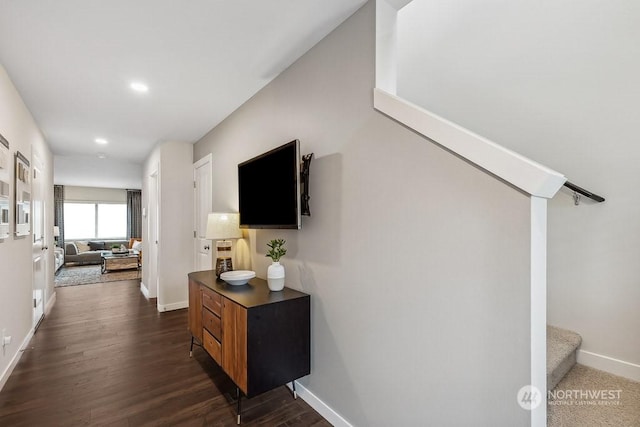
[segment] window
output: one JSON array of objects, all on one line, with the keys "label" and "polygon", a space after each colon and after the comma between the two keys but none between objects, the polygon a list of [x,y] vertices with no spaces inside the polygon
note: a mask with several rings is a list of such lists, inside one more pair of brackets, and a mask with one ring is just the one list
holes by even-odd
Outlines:
[{"label": "window", "polygon": [[64,209],[65,238],[70,240],[77,239],[90,239],[99,238],[104,239],[125,238],[127,231],[127,204],[109,203],[65,202]]}]

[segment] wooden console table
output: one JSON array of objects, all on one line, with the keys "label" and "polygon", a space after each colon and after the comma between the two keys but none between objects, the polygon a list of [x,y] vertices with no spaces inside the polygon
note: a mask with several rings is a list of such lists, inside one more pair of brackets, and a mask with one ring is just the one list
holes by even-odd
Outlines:
[{"label": "wooden console table", "polygon": [[283,291],[270,292],[265,280],[253,279],[246,285],[232,286],[218,280],[213,270],[195,272],[188,274],[189,284],[189,303],[188,326],[192,336],[190,352],[191,356],[194,343],[201,345],[237,386],[237,423],[240,424],[241,406],[241,393],[249,398],[291,382],[296,397],[294,380],[310,374],[310,295],[285,287]]}]

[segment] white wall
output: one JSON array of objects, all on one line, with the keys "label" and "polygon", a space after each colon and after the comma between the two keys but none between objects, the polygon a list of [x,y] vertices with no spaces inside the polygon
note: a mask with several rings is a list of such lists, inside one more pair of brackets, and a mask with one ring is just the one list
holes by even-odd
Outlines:
[{"label": "white wall", "polygon": [[161,192],[160,196],[161,212],[160,226],[161,234],[159,257],[159,263],[160,285],[158,297],[158,303],[159,309],[171,310],[188,307],[188,289],[186,275],[193,270],[193,148],[191,143],[170,142],[162,145],[161,150]]},{"label": "white wall", "polygon": [[[6,334],[12,336],[12,343],[4,348],[4,352],[0,346],[0,387],[6,379],[7,369],[17,360],[21,346],[32,330],[32,236],[17,238],[12,236],[0,241],[0,329],[6,329]],[[45,196],[45,236],[51,248],[53,247],[53,202],[52,155],[49,148],[35,122],[3,67],[0,64],[0,133],[9,141],[11,157],[17,150],[31,160],[33,152],[41,159],[44,167],[45,189],[52,189]],[[46,257],[47,279],[45,291],[45,303],[50,303],[54,297],[53,280],[53,250],[49,249]],[[10,185],[12,194],[14,194],[14,169],[12,166]],[[14,221],[14,211],[10,210],[10,223]],[[12,234],[15,228],[12,224],[10,230]]]},{"label": "white wall", "polygon": [[578,207],[574,206],[569,191],[562,191],[549,203],[548,270],[548,322],[552,324],[577,331],[583,336],[583,350],[640,365],[640,270],[636,261],[640,256],[640,199],[635,194],[640,147],[637,143],[637,100],[640,93],[640,60],[636,42],[640,37],[640,8],[635,1],[602,2],[594,0],[578,2],[477,1],[469,0],[460,2],[415,0],[400,12],[398,94],[403,97],[469,129],[565,174],[572,181],[607,198],[606,203],[598,205],[585,201]]},{"label": "white wall", "polygon": [[141,188],[143,166],[138,163],[133,163],[119,159],[101,159],[96,156],[78,155],[58,155],[54,156],[55,171],[54,176],[54,183],[60,185],[117,188],[137,189]]},{"label": "white wall", "polygon": [[194,160],[213,154],[213,209],[218,210],[237,209],[237,163],[298,137],[303,153],[314,152],[316,157],[311,166],[311,218],[304,217],[302,231],[252,230],[245,239],[251,255],[251,265],[259,277],[265,277],[268,260],[264,257],[268,239],[279,237],[286,239],[288,252],[282,261],[287,271],[287,285],[312,294],[312,375],[302,381],[305,387],[352,424],[363,426],[413,425],[529,425],[530,415],[518,407],[515,397],[518,389],[530,381],[529,273],[530,205],[528,197],[436,146],[372,109],[372,89],[374,85],[374,2],[370,2],[194,146]]},{"label": "white wall", "polygon": [[[150,297],[157,297],[158,311],[173,310],[188,307],[188,291],[186,275],[193,270],[193,149],[191,144],[178,142],[165,142],[157,146],[145,161],[143,181],[143,198],[142,205],[147,211],[147,217],[143,219],[143,276],[142,281],[147,287]],[[154,172],[159,172],[159,235],[157,273],[159,279],[157,293],[152,288],[153,275],[149,270],[149,244],[149,219],[154,206],[149,200],[150,175]]]}]

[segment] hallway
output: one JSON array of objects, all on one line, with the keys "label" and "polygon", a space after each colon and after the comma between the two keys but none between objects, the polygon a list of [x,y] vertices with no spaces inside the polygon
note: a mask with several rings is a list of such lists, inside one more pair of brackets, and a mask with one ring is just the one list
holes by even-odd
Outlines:
[{"label": "hallway", "polygon": [[[133,280],[57,288],[57,301],[50,314],[43,322],[0,394],[0,425],[23,426],[74,426],[89,425],[136,426],[150,425],[235,426],[235,406],[230,400],[236,388],[200,347],[195,350],[193,359],[188,357],[190,337],[187,331],[187,310],[157,313],[154,300],[148,301],[140,294],[139,281]],[[329,426],[327,422],[301,399],[294,400],[286,388],[282,387],[249,400],[243,400],[243,425]]]}]

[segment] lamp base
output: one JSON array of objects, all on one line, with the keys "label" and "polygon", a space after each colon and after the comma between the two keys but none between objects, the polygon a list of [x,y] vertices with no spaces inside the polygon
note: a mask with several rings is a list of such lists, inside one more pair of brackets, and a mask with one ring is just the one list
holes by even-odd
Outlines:
[{"label": "lamp base", "polygon": [[229,257],[225,258],[217,258],[216,261],[215,272],[216,270],[216,276],[219,278],[221,274],[227,271],[231,271],[233,270],[232,263],[232,259]]}]

